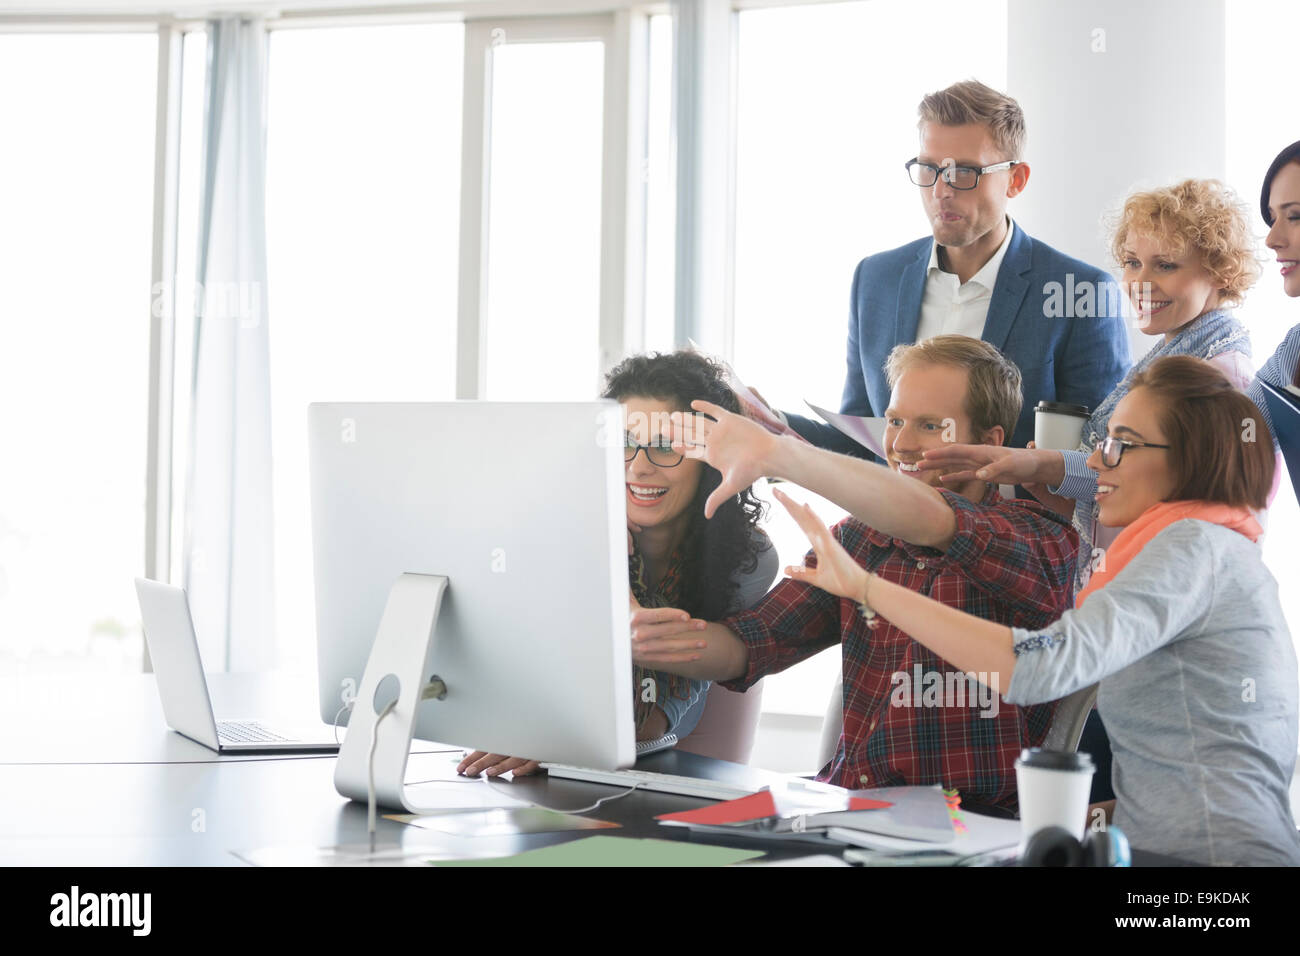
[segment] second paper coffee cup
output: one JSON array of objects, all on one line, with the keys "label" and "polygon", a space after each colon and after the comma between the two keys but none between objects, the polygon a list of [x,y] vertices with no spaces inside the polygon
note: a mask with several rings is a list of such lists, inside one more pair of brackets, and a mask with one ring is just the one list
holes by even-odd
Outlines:
[{"label": "second paper coffee cup", "polygon": [[1091,757],[1086,753],[1056,751],[1030,748],[1024,750],[1016,763],[1017,785],[1022,830],[1021,854],[1034,833],[1046,827],[1060,826],[1082,840],[1087,824],[1087,813],[1094,767]]},{"label": "second paper coffee cup", "polygon": [[1075,450],[1079,447],[1083,428],[1090,414],[1089,409],[1085,406],[1043,400],[1035,408],[1035,446],[1040,449]]}]

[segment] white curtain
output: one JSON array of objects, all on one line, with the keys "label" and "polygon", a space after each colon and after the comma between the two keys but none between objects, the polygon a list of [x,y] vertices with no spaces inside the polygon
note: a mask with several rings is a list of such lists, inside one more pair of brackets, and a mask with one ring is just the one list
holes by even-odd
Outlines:
[{"label": "white curtain", "polygon": [[273,563],[269,367],[265,225],[265,107],[267,34],[261,18],[228,18],[209,22],[203,180],[196,273],[202,289],[194,339],[191,447],[188,465],[184,574],[205,666],[210,670],[257,671],[273,666]]}]

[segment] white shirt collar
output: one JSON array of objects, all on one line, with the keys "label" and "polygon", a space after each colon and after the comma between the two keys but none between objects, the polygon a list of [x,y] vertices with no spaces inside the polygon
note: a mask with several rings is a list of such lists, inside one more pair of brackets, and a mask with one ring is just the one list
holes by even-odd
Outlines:
[{"label": "white shirt collar", "polygon": [[[976,282],[991,292],[995,284],[997,275],[1008,248],[1015,226],[1014,222],[1008,214],[1006,215],[1007,229],[1003,241],[993,255],[977,273],[970,278],[967,282]],[[927,271],[928,276],[930,270],[938,269],[942,271],[937,255],[938,243],[932,241],[931,255]]]}]

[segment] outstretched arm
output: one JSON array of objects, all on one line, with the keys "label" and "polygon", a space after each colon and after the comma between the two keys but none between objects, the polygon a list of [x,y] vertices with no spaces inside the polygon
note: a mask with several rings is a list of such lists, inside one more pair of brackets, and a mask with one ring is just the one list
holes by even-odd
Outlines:
[{"label": "outstretched arm", "polygon": [[817,557],[817,568],[789,567],[786,574],[840,596],[862,603],[960,670],[988,674],[987,685],[1000,693],[1009,685],[1015,665],[1011,628],[970,615],[871,574],[857,564],[808,505],[796,503],[778,489],[774,493],[809,538]]},{"label": "outstretched arm", "polygon": [[636,663],[694,679],[719,681],[735,679],[745,674],[748,667],[748,649],[736,634],[723,625],[692,618],[685,611],[671,608],[640,608],[633,611],[631,622],[632,656]]},{"label": "outstretched arm", "polygon": [[704,415],[673,413],[674,448],[704,460],[722,474],[722,482],[706,502],[705,515],[710,518],[718,506],[763,476],[784,478],[831,500],[859,520],[886,535],[916,544],[946,550],[956,533],[956,522],[949,504],[937,490],[877,464],[823,450],[791,439],[774,436],[750,421],[708,402],[694,401],[691,407]]},{"label": "outstretched arm", "polygon": [[958,468],[963,470],[946,470],[940,479],[948,485],[975,479],[1001,484],[1022,485],[1042,503],[1066,517],[1073,515],[1076,505],[1075,500],[1053,492],[1049,486],[1059,486],[1068,472],[1066,461],[1062,452],[1048,449],[1036,449],[1032,440],[1025,449],[988,445],[956,444],[926,451],[919,466],[922,471]]},{"label": "outstretched arm", "polygon": [[919,466],[922,471],[959,468],[963,470],[946,472],[942,477],[943,482],[954,483],[978,479],[1001,484],[1059,484],[1065,475],[1064,459],[1060,451],[1032,448],[1020,449],[1003,446],[964,444],[951,444],[926,451]]}]

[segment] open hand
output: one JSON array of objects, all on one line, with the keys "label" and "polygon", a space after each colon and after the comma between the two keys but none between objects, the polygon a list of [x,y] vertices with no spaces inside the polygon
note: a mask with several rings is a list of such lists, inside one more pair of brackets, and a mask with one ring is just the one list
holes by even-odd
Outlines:
[{"label": "open hand", "polygon": [[796,503],[779,489],[773,489],[773,494],[791,515],[808,537],[817,558],[816,568],[788,566],[785,571],[790,577],[817,586],[830,593],[856,601],[862,600],[866,584],[866,572],[841,545],[827,526],[818,517],[809,505]]},{"label": "open hand", "polygon": [[684,610],[669,608],[641,608],[637,605],[632,614],[631,623],[632,657],[634,662],[648,665],[694,661],[700,659],[700,650],[707,645],[699,633],[706,625],[705,621],[693,618]]},{"label": "open hand", "polygon": [[[703,414],[673,413],[670,417],[673,427],[673,449],[688,456],[702,459],[721,473],[722,481],[705,502],[705,518],[711,518],[719,506],[751,485],[770,470],[768,461],[777,439],[765,429],[752,421],[706,401],[698,400],[691,402],[692,409]],[[709,421],[705,415],[713,417],[717,421]]]},{"label": "open hand", "polygon": [[919,467],[922,471],[945,469],[957,469],[940,475],[943,482],[961,482],[980,480],[1000,484],[1021,485],[1046,482],[1052,478],[1043,452],[1032,449],[1019,449],[1000,446],[976,444],[949,444],[925,452]]}]

